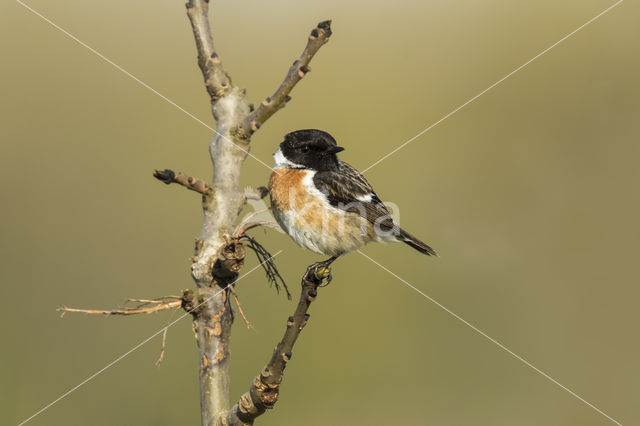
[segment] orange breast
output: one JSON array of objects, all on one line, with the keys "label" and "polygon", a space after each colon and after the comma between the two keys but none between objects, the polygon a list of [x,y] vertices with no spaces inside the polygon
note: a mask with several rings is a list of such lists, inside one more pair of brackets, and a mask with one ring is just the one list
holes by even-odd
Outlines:
[{"label": "orange breast", "polygon": [[298,245],[318,253],[335,256],[354,250],[363,246],[375,237],[375,232],[372,224],[358,214],[330,206],[326,200],[318,191],[307,187],[313,183],[305,180],[311,172],[305,170],[289,169],[274,169],[269,182],[269,188],[273,213],[276,220]]},{"label": "orange breast", "polygon": [[307,193],[302,182],[308,172],[304,170],[279,168],[274,170],[270,178],[269,185],[269,189],[272,205],[272,207],[276,208],[282,211],[287,211],[293,206],[303,206],[307,198]]}]

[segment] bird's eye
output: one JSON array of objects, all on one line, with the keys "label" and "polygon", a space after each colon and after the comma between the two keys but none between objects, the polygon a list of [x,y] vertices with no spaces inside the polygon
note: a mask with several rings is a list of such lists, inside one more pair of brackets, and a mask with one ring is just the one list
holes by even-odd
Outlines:
[{"label": "bird's eye", "polygon": [[310,149],[309,146],[302,146],[301,145],[300,150],[302,153],[306,153],[309,152]]}]

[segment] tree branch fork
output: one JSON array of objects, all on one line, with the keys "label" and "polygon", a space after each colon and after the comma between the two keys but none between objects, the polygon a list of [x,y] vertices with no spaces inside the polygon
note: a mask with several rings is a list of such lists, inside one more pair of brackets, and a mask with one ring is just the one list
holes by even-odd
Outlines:
[{"label": "tree branch fork", "polygon": [[[247,247],[253,250],[266,273],[268,281],[278,289],[282,286],[289,297],[289,292],[268,251],[246,232],[256,226],[278,226],[270,222],[243,222],[237,225],[238,217],[247,200],[264,198],[268,193],[265,187],[242,189],[240,185],[241,167],[248,154],[251,137],[266,121],[291,100],[290,92],[311,70],[309,64],[321,47],[328,42],[331,35],[331,21],[322,21],[311,31],[301,54],[289,68],[283,81],[273,94],[254,107],[247,98],[246,91],[233,84],[231,77],[224,69],[214,45],[208,14],[209,0],[189,0],[185,6],[194,36],[198,60],[216,124],[216,133],[208,144],[214,174],[210,182],[169,169],[155,171],[154,177],[167,184],[177,184],[201,195],[204,218],[202,229],[196,240],[191,272],[196,285],[195,290],[185,290],[181,296],[170,296],[154,299],[132,299],[127,302],[138,304],[111,310],[97,310],[60,307],[62,313],[78,313],[120,316],[128,316],[182,309],[192,315],[194,331],[200,354],[199,380],[202,424],[206,426],[223,425],[249,425],[261,414],[275,405],[286,364],[291,358],[293,346],[309,318],[307,310],[317,295],[318,286],[330,275],[327,267],[308,267],[303,277],[301,294],[294,315],[288,319],[285,332],[264,369],[253,381],[249,390],[232,407],[229,395],[229,342],[234,315],[230,299],[238,300],[234,288],[244,263]],[[163,347],[159,362],[163,358],[168,324],[163,333]]]}]

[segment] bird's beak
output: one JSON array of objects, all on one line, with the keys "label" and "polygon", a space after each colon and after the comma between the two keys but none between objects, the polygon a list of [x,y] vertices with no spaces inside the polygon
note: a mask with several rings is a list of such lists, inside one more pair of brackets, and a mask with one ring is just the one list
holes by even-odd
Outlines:
[{"label": "bird's beak", "polygon": [[344,148],[340,146],[334,146],[330,148],[329,148],[328,152],[331,154],[335,154],[344,150],[346,148]]}]

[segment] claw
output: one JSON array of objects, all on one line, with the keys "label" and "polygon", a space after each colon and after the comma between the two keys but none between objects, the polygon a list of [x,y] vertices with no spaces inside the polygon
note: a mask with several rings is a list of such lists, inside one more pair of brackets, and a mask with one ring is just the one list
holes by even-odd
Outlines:
[{"label": "claw", "polygon": [[[333,257],[324,261],[315,263],[309,266],[306,271],[305,275],[303,278],[303,286],[306,279],[312,279],[320,282],[316,285],[324,287],[329,284],[332,280],[332,275],[330,267],[331,263],[336,259]],[[323,284],[321,283],[325,280],[327,281]]]},{"label": "claw", "polygon": [[329,282],[331,279],[331,269],[328,267],[324,265],[319,265],[315,268],[314,272],[316,277],[320,280],[327,279]]}]

